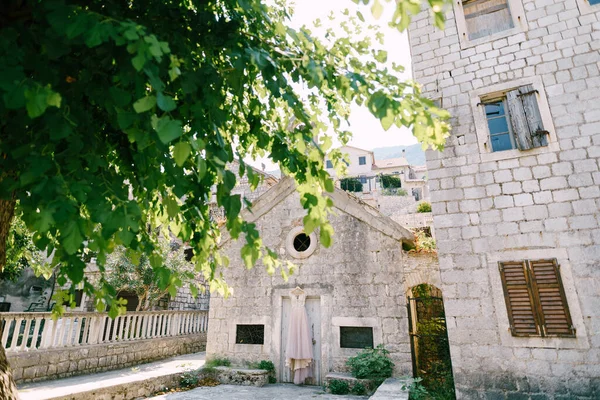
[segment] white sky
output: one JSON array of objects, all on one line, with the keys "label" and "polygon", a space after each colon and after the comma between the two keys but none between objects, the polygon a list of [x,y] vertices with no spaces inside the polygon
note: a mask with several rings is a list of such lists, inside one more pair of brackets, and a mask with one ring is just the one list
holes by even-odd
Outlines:
[{"label": "white sky", "polygon": [[[405,67],[405,72],[401,78],[412,79],[411,66],[411,60],[408,39],[406,32],[401,33],[396,29],[388,26],[393,10],[394,3],[381,2],[386,9],[379,20],[373,18],[369,6],[357,5],[351,0],[297,0],[293,2],[288,0],[293,5],[295,12],[291,22],[292,26],[296,28],[306,25],[311,29],[316,19],[320,18],[324,27],[329,28],[328,24],[332,24],[328,17],[331,12],[339,14],[346,8],[350,10],[350,15],[355,15],[357,10],[360,10],[367,23],[379,25],[381,32],[385,35],[383,49],[388,51],[388,63],[394,62]],[[405,145],[410,145],[418,143],[409,129],[392,126],[386,133],[381,126],[380,122],[364,107],[353,106],[350,121],[350,129],[353,133],[353,139],[348,144],[369,150],[378,147]],[[267,160],[257,160],[250,163],[258,167],[264,162],[268,171],[277,168]],[[343,34],[342,28],[338,28],[335,33]],[[334,23],[334,27],[339,24]]]}]

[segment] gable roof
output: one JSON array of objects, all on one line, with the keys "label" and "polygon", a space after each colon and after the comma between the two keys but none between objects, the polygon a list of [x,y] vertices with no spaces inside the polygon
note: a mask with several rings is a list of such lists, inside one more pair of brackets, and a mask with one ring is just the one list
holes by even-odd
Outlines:
[{"label": "gable roof", "polygon": [[389,159],[375,160],[375,167],[379,169],[397,167],[404,166],[408,166],[409,164],[405,157],[401,157],[399,158],[393,158]]},{"label": "gable roof", "polygon": [[[333,193],[327,193],[326,195],[332,198],[335,208],[350,215],[368,225],[372,228],[400,242],[412,244],[414,239],[413,233],[386,216],[380,213],[379,210],[363,202],[358,198],[336,187]],[[296,188],[295,181],[289,177],[284,177],[276,185],[271,188],[252,203],[252,211],[246,208],[241,213],[241,217],[248,222],[254,222],[267,213],[278,204],[294,192]],[[228,232],[224,230],[223,238],[220,245],[221,246],[228,242],[230,238]]]}]

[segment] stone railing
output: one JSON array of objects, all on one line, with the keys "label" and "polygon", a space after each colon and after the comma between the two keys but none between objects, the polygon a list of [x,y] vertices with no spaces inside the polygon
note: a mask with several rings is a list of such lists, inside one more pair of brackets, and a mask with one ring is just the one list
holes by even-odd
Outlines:
[{"label": "stone railing", "polygon": [[2,332],[0,343],[8,353],[29,351],[39,349],[64,348],[95,344],[120,343],[147,339],[160,338],[197,334],[207,331],[208,317],[207,311],[152,311],[148,312],[129,312],[112,320],[106,313],[87,313],[81,312],[66,313],[55,321],[48,312],[19,313],[0,313],[0,332]]}]

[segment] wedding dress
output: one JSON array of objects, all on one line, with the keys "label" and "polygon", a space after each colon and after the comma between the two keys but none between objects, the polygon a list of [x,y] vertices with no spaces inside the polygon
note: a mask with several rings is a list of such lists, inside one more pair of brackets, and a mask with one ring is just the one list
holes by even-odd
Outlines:
[{"label": "wedding dress", "polygon": [[286,365],[291,368],[294,378],[294,384],[303,384],[306,378],[312,376],[310,363],[311,365],[313,359],[312,342],[308,322],[308,318],[305,306],[306,294],[295,295],[291,293],[291,307],[288,336],[286,350]]}]

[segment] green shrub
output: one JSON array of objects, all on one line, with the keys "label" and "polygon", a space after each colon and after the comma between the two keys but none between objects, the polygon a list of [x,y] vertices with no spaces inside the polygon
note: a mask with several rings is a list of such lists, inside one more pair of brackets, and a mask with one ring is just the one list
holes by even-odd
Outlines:
[{"label": "green shrub", "polygon": [[210,360],[205,363],[205,367],[213,367],[224,366],[228,367],[232,365],[229,359],[225,358],[215,358]]},{"label": "green shrub", "polygon": [[436,252],[436,242],[433,237],[427,236],[425,232],[420,230],[415,233],[415,247],[416,251],[421,252]]},{"label": "green shrub", "polygon": [[427,213],[431,212],[431,204],[427,202],[422,202],[418,205],[417,209],[417,213]]},{"label": "green shrub", "polygon": [[362,192],[363,188],[363,186],[359,179],[353,178],[344,178],[340,180],[340,185],[341,189],[352,192]]},{"label": "green shrub", "polygon": [[183,373],[180,377],[180,386],[184,388],[190,388],[194,387],[198,385],[199,379],[198,371],[194,370],[195,371],[187,371]]},{"label": "green shrub", "polygon": [[204,376],[209,375],[215,375],[219,372],[218,371],[215,367],[209,366],[205,366],[200,370]]},{"label": "green shrub", "polygon": [[393,188],[400,188],[401,186],[401,180],[399,177],[391,175],[380,175],[380,179],[381,185],[384,189]]},{"label": "green shrub", "polygon": [[382,189],[381,194],[387,196],[407,196],[408,194],[405,189],[399,188],[386,188]]},{"label": "green shrub", "polygon": [[269,376],[268,378],[268,382],[269,384],[273,384],[277,383],[277,379],[273,376]]},{"label": "green shrub", "polygon": [[258,363],[257,368],[258,369],[266,370],[270,372],[271,372],[275,371],[275,367],[273,363],[273,362],[266,360],[262,360]]},{"label": "green shrub", "polygon": [[340,395],[344,395],[349,393],[350,392],[348,383],[346,381],[340,380],[335,380],[335,379],[329,381],[329,389],[332,394]]},{"label": "green shrub", "polygon": [[369,379],[374,381],[377,386],[381,384],[384,380],[392,375],[394,364],[389,357],[389,351],[385,350],[382,344],[373,349],[366,349],[362,351],[354,357],[349,358],[346,364],[351,370],[353,376],[360,379]]},{"label": "green shrub", "polygon": [[367,392],[367,390],[365,386],[359,382],[355,383],[351,390],[352,393],[356,395],[365,395]]},{"label": "green shrub", "polygon": [[432,398],[426,389],[421,383],[422,379],[420,378],[412,379],[406,384],[402,386],[402,390],[409,390],[409,400],[428,400],[432,399]]}]

